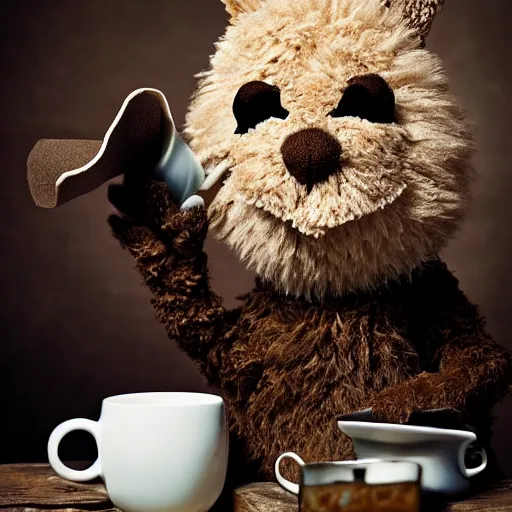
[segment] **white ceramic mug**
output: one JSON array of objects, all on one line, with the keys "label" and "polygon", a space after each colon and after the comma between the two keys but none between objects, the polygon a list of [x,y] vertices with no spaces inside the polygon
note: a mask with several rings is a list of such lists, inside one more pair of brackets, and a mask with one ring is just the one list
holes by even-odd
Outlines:
[{"label": "white ceramic mug", "polygon": [[[115,506],[126,512],[206,512],[220,496],[225,481],[228,451],[228,434],[223,400],[219,396],[197,393],[141,393],[115,396],[103,400],[100,419],[96,422],[86,419],[72,419],[57,426],[50,436],[48,444],[48,455],[51,466],[60,477],[75,481],[85,481],[100,477],[104,480],[109,497]],[[58,455],[59,443],[65,435],[74,430],[84,430],[92,434],[96,440],[98,448],[98,458],[91,467],[83,471],[73,470],[64,465]]]}]

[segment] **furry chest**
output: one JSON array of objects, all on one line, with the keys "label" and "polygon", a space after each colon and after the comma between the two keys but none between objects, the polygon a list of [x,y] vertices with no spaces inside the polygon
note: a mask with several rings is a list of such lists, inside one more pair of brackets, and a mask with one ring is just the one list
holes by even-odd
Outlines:
[{"label": "furry chest", "polygon": [[320,402],[338,401],[350,409],[364,403],[374,394],[388,385],[402,381],[421,371],[420,358],[408,333],[407,322],[400,307],[383,300],[372,300],[356,303],[338,300],[332,303],[317,305],[294,299],[275,300],[275,296],[252,292],[242,310],[235,341],[229,353],[229,373],[224,380],[225,390],[233,401],[246,411],[266,409],[270,416],[287,407],[317,408]]}]

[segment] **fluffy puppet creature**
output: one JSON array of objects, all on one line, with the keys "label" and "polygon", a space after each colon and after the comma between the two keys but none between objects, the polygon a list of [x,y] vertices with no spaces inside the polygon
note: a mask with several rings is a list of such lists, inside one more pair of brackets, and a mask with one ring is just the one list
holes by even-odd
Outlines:
[{"label": "fluffy puppet creature", "polygon": [[[123,215],[109,218],[113,234],[133,256],[146,286],[151,290],[158,319],[225,399],[231,428],[241,460],[252,461],[253,478],[273,479],[273,464],[282,451],[295,451],[307,461],[352,459],[352,443],[336,429],[336,416],[368,408],[382,421],[406,423],[416,411],[449,408],[460,412],[488,444],[491,408],[506,392],[512,378],[512,356],[489,337],[477,309],[460,290],[457,281],[437,255],[460,224],[467,206],[474,172],[471,163],[473,145],[463,111],[448,90],[448,82],[439,59],[424,48],[423,41],[442,2],[436,0],[224,0],[231,21],[190,104],[184,135],[206,168],[223,163],[230,169],[212,205],[183,210],[171,201],[165,185],[141,178],[141,172],[126,176],[124,184],[110,186],[109,199]],[[226,310],[210,286],[203,244],[209,227],[257,274],[256,285],[235,310]],[[293,477],[293,467],[284,467],[283,474]]]}]

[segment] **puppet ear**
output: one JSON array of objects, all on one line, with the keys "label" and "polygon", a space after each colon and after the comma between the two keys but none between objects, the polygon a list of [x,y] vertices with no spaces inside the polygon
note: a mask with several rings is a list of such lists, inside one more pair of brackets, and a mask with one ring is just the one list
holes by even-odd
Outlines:
[{"label": "puppet ear", "polygon": [[261,6],[264,0],[220,0],[225,4],[227,12],[230,16],[232,21],[236,19],[240,14],[248,13],[257,11]]},{"label": "puppet ear", "polygon": [[391,9],[398,9],[402,11],[402,15],[410,27],[416,29],[423,43],[430,30],[434,18],[443,6],[445,0],[385,0],[384,4]]}]

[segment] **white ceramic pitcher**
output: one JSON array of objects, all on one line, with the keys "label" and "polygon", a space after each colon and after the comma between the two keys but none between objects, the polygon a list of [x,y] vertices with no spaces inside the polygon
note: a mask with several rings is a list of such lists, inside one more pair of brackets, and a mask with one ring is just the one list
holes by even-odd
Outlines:
[{"label": "white ceramic pitcher", "polygon": [[354,444],[357,459],[377,458],[383,460],[395,460],[415,462],[421,465],[422,469],[421,485],[424,491],[451,495],[455,495],[466,491],[470,486],[470,478],[482,472],[487,467],[487,454],[482,447],[481,452],[482,463],[477,468],[467,468],[465,464],[465,456],[468,446],[478,439],[473,432],[460,430],[453,430],[429,427],[353,421],[339,421],[338,426],[341,431],[350,436]]}]

